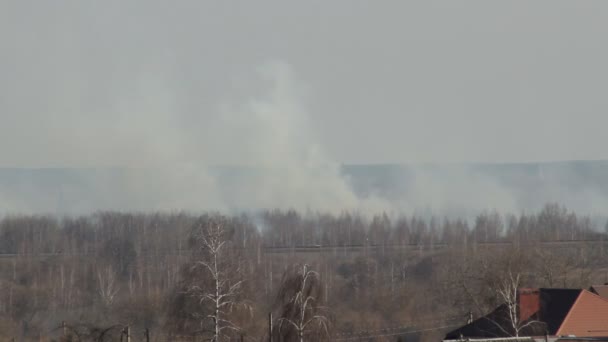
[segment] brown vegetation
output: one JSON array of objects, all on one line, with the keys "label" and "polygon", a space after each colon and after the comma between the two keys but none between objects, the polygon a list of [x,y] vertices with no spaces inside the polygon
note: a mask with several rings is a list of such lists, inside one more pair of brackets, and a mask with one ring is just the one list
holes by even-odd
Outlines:
[{"label": "brown vegetation", "polygon": [[[85,217],[9,216],[0,221],[0,340],[29,340],[71,338],[75,340],[118,340],[128,325],[132,341],[144,341],[147,330],[151,341],[206,339],[268,341],[268,314],[273,313],[273,341],[351,340],[394,341],[437,340],[450,327],[464,323],[470,316],[479,317],[504,300],[498,290],[516,273],[519,285],[534,287],[585,287],[594,282],[606,282],[606,264],[603,260],[605,234],[593,230],[590,218],[578,216],[556,205],[548,205],[540,213],[519,216],[484,213],[472,220],[430,217],[392,217],[382,214],[370,218],[351,213],[336,215],[287,211],[269,211],[253,215],[222,216],[218,215],[99,213]],[[214,253],[211,248],[219,240],[223,246]],[[221,257],[216,269],[212,262],[214,257]]]}]

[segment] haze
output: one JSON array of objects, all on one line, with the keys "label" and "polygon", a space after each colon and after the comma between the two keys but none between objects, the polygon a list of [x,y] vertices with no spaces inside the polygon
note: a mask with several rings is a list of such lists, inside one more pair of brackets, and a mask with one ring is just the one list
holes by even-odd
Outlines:
[{"label": "haze", "polygon": [[[22,168],[84,168],[115,167],[165,169],[179,167],[181,171],[160,171],[151,178],[129,182],[129,191],[147,191],[151,184],[163,184],[154,194],[174,193],[168,207],[190,207],[195,199],[207,198],[194,206],[233,207],[217,201],[217,183],[201,166],[230,165],[280,168],[279,176],[266,177],[250,201],[299,207],[340,203],[337,207],[361,207],[339,170],[340,164],[481,162],[492,163],[605,159],[608,136],[604,132],[607,124],[608,58],[608,3],[599,1],[417,2],[392,1],[222,2],[107,1],[101,2],[61,1],[48,2],[4,1],[0,8],[0,166]],[[518,209],[510,191],[484,179],[474,181],[481,195],[471,205]],[[453,178],[438,187],[433,180],[431,201],[457,202],[446,194]],[[29,207],[15,202],[15,195],[5,190],[2,196],[10,209]],[[383,208],[393,205],[370,197],[364,207]],[[561,193],[542,200],[559,200],[569,196]],[[417,183],[415,194],[429,187]],[[195,183],[198,191],[184,195]]]}]

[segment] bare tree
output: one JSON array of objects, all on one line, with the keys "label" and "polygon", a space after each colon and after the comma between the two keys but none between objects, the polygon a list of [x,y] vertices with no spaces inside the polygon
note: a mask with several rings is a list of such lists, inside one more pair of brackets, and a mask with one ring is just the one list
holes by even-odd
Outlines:
[{"label": "bare tree", "polygon": [[284,324],[285,325],[292,327],[296,333],[298,342],[304,342],[306,336],[314,332],[328,334],[328,330],[329,320],[327,316],[320,313],[326,309],[319,305],[321,289],[318,285],[319,273],[309,269],[307,265],[303,265],[301,273],[286,277],[283,282],[283,287],[279,294],[279,298],[283,301],[289,299],[283,304],[281,317],[278,320],[280,334]]},{"label": "bare tree", "polygon": [[202,306],[210,303],[213,311],[209,314],[197,313],[198,317],[201,321],[201,326],[208,318],[212,323],[212,336],[211,341],[217,342],[227,338],[225,330],[237,331],[241,329],[228,319],[229,313],[237,306],[249,306],[240,297],[243,280],[239,279],[240,269],[228,254],[230,241],[226,238],[226,232],[222,223],[211,222],[207,224],[196,237],[202,253],[202,259],[195,262],[192,269],[202,269],[211,277],[212,287],[201,284],[193,284],[188,287],[188,293],[197,298],[198,303]]},{"label": "bare tree", "polygon": [[98,270],[97,274],[99,290],[99,294],[103,303],[106,305],[112,305],[118,292],[118,287],[116,281],[117,276],[116,273],[111,266],[109,266],[102,270]]},{"label": "bare tree", "polygon": [[518,304],[519,297],[518,292],[521,282],[521,276],[519,273],[515,273],[508,271],[506,276],[502,280],[497,290],[498,296],[504,301],[505,309],[506,307],[507,323],[510,325],[508,331],[499,322],[491,321],[507,335],[513,335],[513,337],[519,337],[523,330],[541,322],[527,318],[522,320],[519,303]]}]

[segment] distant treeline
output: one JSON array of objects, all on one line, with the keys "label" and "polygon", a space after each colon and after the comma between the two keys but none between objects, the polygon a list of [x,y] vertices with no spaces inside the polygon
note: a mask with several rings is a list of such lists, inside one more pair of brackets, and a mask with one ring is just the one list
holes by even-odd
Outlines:
[{"label": "distant treeline", "polygon": [[[591,218],[578,215],[556,204],[549,204],[537,213],[517,215],[485,212],[470,220],[435,217],[392,217],[383,213],[371,217],[349,211],[338,215],[276,210],[229,216],[214,213],[198,216],[183,214],[101,212],[82,217],[26,216],[6,216],[0,222],[0,338],[36,339],[40,336],[60,337],[66,330],[56,329],[63,322],[84,338],[114,325],[130,325],[135,332],[149,329],[164,340],[173,336],[191,335],[208,336],[213,330],[206,318],[212,308],[191,291],[212,288],[211,275],[195,267],[211,254],[204,243],[206,228],[218,224],[224,229],[229,253],[224,255],[226,272],[240,279],[225,282],[239,284],[238,300],[248,304],[246,310],[236,309],[225,314],[238,328],[225,333],[227,337],[243,336],[260,342],[268,337],[268,313],[273,312],[276,323],[289,321],[286,315],[295,313],[287,296],[301,270],[313,270],[318,276],[314,289],[306,290],[316,297],[319,307],[332,308],[322,316],[330,323],[325,331],[320,321],[316,331],[305,331],[309,339],[335,339],[346,332],[361,331],[371,337],[374,330],[400,327],[404,335],[392,335],[393,340],[400,338],[429,340],[440,338],[443,331],[434,327],[463,323],[469,311],[479,316],[499,301],[492,289],[505,270],[522,272],[527,286],[587,286],[593,282],[604,282],[607,275],[598,271],[603,268],[605,228],[593,226]],[[328,253],[299,253],[297,249],[276,253],[265,253],[266,248],[274,247],[318,246],[376,246],[354,250],[344,248]],[[290,341],[298,336],[297,331],[285,325],[281,333],[275,331],[278,340]],[[550,241],[584,241],[557,248],[538,243]],[[407,245],[415,248],[380,248]],[[432,248],[440,243],[444,248]]]}]

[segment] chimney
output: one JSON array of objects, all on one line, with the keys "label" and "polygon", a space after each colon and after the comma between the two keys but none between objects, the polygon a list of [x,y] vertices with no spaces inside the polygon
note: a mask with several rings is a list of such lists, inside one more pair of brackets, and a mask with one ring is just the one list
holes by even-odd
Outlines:
[{"label": "chimney", "polygon": [[520,323],[528,319],[540,310],[540,292],[538,288],[519,288],[518,291],[518,300],[519,317]]}]

